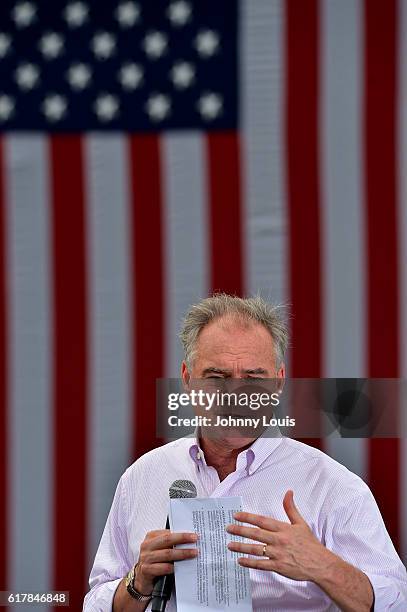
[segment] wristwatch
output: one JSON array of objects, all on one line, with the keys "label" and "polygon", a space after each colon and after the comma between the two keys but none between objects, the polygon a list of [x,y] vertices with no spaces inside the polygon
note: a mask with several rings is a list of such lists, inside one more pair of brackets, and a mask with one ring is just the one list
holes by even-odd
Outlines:
[{"label": "wristwatch", "polygon": [[145,602],[150,601],[153,595],[144,595],[140,593],[135,589],[134,584],[135,572],[137,565],[136,563],[129,572],[125,578],[125,582],[126,588],[128,592],[134,599],[138,601]]}]

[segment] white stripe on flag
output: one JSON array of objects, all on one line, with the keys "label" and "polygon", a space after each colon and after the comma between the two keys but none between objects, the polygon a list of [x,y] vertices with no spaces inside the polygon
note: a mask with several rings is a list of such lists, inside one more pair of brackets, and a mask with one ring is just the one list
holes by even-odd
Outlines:
[{"label": "white stripe on flag", "polygon": [[325,307],[325,369],[327,376],[363,376],[365,358],[364,317],[365,310],[364,295],[364,254],[362,157],[363,153],[361,103],[363,81],[362,66],[362,19],[360,2],[344,0],[339,3],[331,1],[321,4],[321,170],[322,193],[324,205],[321,209],[323,224],[324,299]]},{"label": "white stripe on flag", "polygon": [[130,277],[129,266],[129,229],[125,142],[123,136],[112,134],[108,135],[92,134],[85,139],[85,175],[87,179],[87,210],[89,278],[89,425],[89,502],[88,506],[89,544],[88,548],[91,564],[100,539],[118,479],[130,462],[130,437],[132,430],[130,387],[131,324],[129,306]]},{"label": "white stripe on flag", "polygon": [[[321,44],[320,55],[321,77],[321,100],[320,147],[322,200],[324,204],[321,208],[323,296],[324,312],[324,377],[363,377],[365,344],[364,331],[364,284],[363,269],[364,237],[362,212],[362,178],[361,101],[363,80],[362,67],[362,7],[360,1],[346,0],[340,2],[330,1],[321,4]],[[364,440],[340,438],[333,435],[327,438],[325,448],[329,454],[362,477],[367,476],[366,455],[366,444]]]},{"label": "white stripe on flag", "polygon": [[46,144],[41,136],[20,135],[6,138],[6,179],[8,187],[6,197],[8,284],[10,325],[9,330],[10,367],[9,426],[10,451],[9,472],[10,492],[4,497],[9,500],[10,566],[11,578],[9,588],[29,591],[48,590],[51,586],[52,501],[53,497],[52,422],[51,400],[52,396],[51,336],[49,222],[47,183],[47,157]]},{"label": "white stripe on flag", "polygon": [[[400,340],[400,372],[402,377],[407,378],[407,248],[407,120],[407,0],[400,0],[399,37],[398,43],[399,81],[399,106],[398,110],[399,128],[399,149],[398,153],[399,167],[399,209],[400,279],[400,326],[402,333]],[[400,486],[400,503],[402,504],[400,516],[401,536],[401,546],[405,563],[407,559],[407,404],[407,398],[403,397],[401,404],[401,424],[404,437],[401,439],[400,470],[401,481]]]},{"label": "white stripe on flag", "polygon": [[180,365],[183,357],[181,344],[177,336],[182,318],[190,305],[206,295],[209,291],[208,282],[208,271],[209,257],[207,252],[208,238],[208,229],[206,171],[203,136],[199,132],[186,134],[173,134],[162,136],[161,145],[163,184],[163,219],[165,250],[166,312],[166,347],[165,372],[167,377],[178,377],[180,373]]},{"label": "white stripe on flag", "polygon": [[241,7],[241,62],[242,146],[242,167],[245,174],[242,179],[246,217],[243,217],[246,236],[246,268],[248,277],[244,283],[250,293],[260,292],[262,296],[280,302],[286,300],[288,293],[288,273],[286,259],[287,220],[286,213],[283,112],[284,96],[284,25],[281,1],[257,0],[243,0]]}]

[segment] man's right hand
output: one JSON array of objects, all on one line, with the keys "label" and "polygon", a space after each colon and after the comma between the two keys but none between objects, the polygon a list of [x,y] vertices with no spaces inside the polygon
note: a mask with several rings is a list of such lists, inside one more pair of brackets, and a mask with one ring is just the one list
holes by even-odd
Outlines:
[{"label": "man's right hand", "polygon": [[197,534],[190,532],[181,533],[173,532],[165,530],[157,530],[148,532],[140,547],[140,553],[135,576],[134,585],[137,591],[146,595],[150,595],[153,590],[155,579],[160,576],[173,573],[175,568],[172,562],[196,557],[198,553],[197,548],[182,548],[174,549],[173,546],[180,544],[195,544],[198,538]]}]

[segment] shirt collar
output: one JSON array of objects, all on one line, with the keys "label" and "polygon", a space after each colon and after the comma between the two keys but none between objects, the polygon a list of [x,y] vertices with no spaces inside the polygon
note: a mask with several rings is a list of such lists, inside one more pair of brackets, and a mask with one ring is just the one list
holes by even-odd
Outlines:
[{"label": "shirt collar", "polygon": [[[283,437],[280,430],[276,427],[268,427],[260,437],[255,440],[249,448],[244,450],[238,455],[236,463],[236,470],[246,469],[248,474],[254,473],[258,468],[271,454],[280,444]],[[198,467],[207,466],[204,453],[199,444],[199,430],[197,429],[190,441],[189,452],[190,457]]]}]

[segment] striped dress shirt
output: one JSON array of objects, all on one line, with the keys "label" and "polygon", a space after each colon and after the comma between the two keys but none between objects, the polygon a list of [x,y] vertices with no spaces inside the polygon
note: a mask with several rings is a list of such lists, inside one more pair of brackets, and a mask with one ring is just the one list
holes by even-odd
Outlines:
[{"label": "striped dress shirt", "polygon": [[[175,479],[188,479],[195,483],[199,497],[241,496],[244,511],[270,516],[281,521],[288,521],[283,508],[283,499],[287,489],[292,489],[297,507],[317,538],[329,549],[367,575],[373,587],[375,598],[375,611],[407,611],[407,572],[393,546],[372,493],[363,480],[320,450],[286,437],[260,438],[237,456],[236,470],[220,482],[216,469],[206,464],[205,457],[194,436],[180,439],[150,451],[132,464],[120,478],[89,579],[90,590],[85,596],[83,612],[111,612],[114,593],[120,581],[138,559],[140,545],[148,531],[164,528],[168,511],[168,489]],[[250,570],[253,608],[256,612],[282,611],[302,611],[323,612],[338,610],[338,606],[312,581],[296,581],[273,572]],[[167,612],[176,611],[176,600],[174,594],[167,605]]]}]

